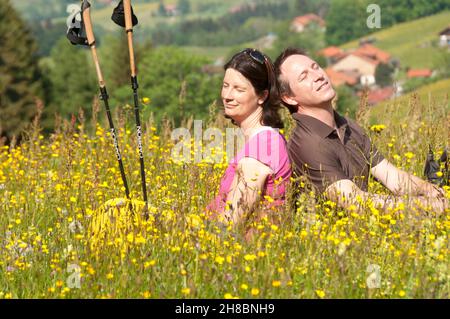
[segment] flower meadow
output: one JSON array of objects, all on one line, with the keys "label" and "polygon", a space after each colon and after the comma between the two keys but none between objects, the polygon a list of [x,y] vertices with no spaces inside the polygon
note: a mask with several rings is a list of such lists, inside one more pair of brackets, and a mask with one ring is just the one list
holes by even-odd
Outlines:
[{"label": "flower meadow", "polygon": [[[450,298],[450,262],[449,246],[450,212],[438,215],[429,208],[417,205],[414,201],[387,211],[373,205],[369,200],[345,211],[314,192],[303,179],[293,179],[285,208],[272,212],[281,218],[276,224],[272,219],[250,220],[247,224],[254,234],[251,238],[244,237],[242,229],[226,228],[208,220],[204,208],[215,195],[227,162],[213,163],[206,157],[200,162],[177,162],[171,154],[176,141],[171,140],[171,122],[154,123],[152,119],[145,119],[143,141],[149,203],[149,218],[142,218],[138,208],[118,235],[106,236],[102,242],[93,237],[93,221],[105,212],[105,203],[120,210],[124,203],[124,190],[108,128],[100,119],[105,114],[94,111],[92,118],[86,120],[81,113],[70,121],[59,121],[54,132],[45,137],[39,126],[39,113],[20,144],[0,145],[0,298],[314,298]],[[424,103],[416,98],[408,102],[406,114],[395,111],[401,107],[394,104],[387,106],[382,118],[371,118],[371,109],[361,103],[356,118],[386,158],[403,169],[422,177],[429,144],[438,155],[448,143],[450,135],[448,101]],[[133,116],[124,109],[115,115],[119,141],[131,194],[136,207],[142,206],[138,153]],[[224,128],[232,125],[212,111],[204,126]],[[371,179],[370,192],[388,194],[387,190]],[[287,114],[284,134],[288,137],[293,124]],[[189,129],[192,119],[182,124]],[[450,199],[450,188],[445,187],[446,194]]]}]

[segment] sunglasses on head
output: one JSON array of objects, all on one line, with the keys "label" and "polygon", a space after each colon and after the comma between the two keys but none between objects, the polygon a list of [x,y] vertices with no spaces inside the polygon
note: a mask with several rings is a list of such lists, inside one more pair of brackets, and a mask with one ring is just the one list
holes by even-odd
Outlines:
[{"label": "sunglasses on head", "polygon": [[252,59],[262,65],[265,65],[265,61],[266,59],[264,55],[260,52],[257,50],[248,48],[241,51],[241,53],[245,53],[249,55]]}]

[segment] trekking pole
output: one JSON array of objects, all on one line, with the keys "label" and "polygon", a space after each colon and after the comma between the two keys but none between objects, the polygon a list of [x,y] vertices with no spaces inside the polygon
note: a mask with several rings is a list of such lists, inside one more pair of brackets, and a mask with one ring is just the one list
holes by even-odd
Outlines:
[{"label": "trekking pole", "polygon": [[134,14],[132,9],[130,0],[121,0],[113,12],[112,19],[115,23],[122,27],[124,27],[127,35],[129,52],[131,79],[131,83],[134,99],[134,106],[137,136],[140,164],[141,182],[142,186],[143,198],[145,205],[145,216],[147,217],[147,208],[148,201],[147,197],[146,182],[143,151],[142,140],[142,130],[140,120],[139,107],[138,86],[139,88],[137,77],[133,44],[133,26],[137,25],[138,21],[136,16]]},{"label": "trekking pole", "polygon": [[79,44],[86,45],[90,47],[95,66],[99,84],[101,96],[105,106],[109,124],[111,137],[112,137],[122,179],[124,186],[127,199],[130,200],[130,197],[128,185],[125,174],[116,131],[113,123],[108,100],[108,94],[101,70],[96,50],[95,41],[90,14],[90,3],[86,0],[82,0],[81,11],[81,21],[77,20],[75,11],[73,15],[68,18],[73,18],[71,26],[68,19],[68,23],[69,29],[67,35],[72,44]]}]

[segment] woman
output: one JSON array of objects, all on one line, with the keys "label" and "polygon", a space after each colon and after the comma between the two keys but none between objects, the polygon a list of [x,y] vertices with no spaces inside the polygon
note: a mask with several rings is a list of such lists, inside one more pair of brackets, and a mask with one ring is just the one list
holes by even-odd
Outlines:
[{"label": "woman", "polygon": [[269,58],[258,51],[253,49],[246,49],[234,55],[228,63],[224,65],[225,72],[221,94],[225,116],[241,129],[245,137],[245,145],[230,162],[221,181],[219,193],[207,209],[213,212],[213,216],[238,224],[243,220],[244,213],[249,212],[262,200],[265,208],[282,205],[285,198],[285,187],[291,175],[291,169],[287,151],[285,139],[278,131],[283,125],[278,111],[280,107],[278,92],[273,66]]}]

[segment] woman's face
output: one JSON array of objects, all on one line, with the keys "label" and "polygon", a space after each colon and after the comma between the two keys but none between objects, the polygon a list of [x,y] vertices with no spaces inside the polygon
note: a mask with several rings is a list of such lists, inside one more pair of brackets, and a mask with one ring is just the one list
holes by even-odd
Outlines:
[{"label": "woman's face", "polygon": [[251,82],[238,71],[229,67],[225,73],[221,94],[224,107],[225,114],[238,123],[240,123],[257,110],[264,102],[264,98],[257,95]]}]

